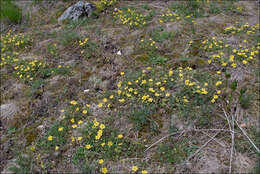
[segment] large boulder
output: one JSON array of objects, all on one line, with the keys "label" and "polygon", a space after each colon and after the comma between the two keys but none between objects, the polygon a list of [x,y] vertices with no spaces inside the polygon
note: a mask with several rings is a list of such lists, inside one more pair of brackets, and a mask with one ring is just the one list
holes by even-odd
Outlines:
[{"label": "large boulder", "polygon": [[81,1],[80,1],[75,4],[69,7],[58,19],[58,21],[61,21],[66,19],[70,19],[74,21],[79,19],[79,18],[83,16],[87,16],[89,17],[94,9],[96,8],[95,5],[92,4],[87,2]]}]

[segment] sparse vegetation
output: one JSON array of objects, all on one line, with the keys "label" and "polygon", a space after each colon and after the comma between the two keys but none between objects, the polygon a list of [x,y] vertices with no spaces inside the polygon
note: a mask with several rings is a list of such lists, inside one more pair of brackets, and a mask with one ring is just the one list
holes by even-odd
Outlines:
[{"label": "sparse vegetation", "polygon": [[18,23],[1,34],[0,86],[1,98],[1,141],[1,172],[30,173],[68,172],[103,173],[193,173],[207,172],[212,173],[237,173],[258,172],[259,140],[258,114],[259,106],[259,52],[260,48],[259,25],[254,19],[259,16],[255,2],[197,0],[193,1],[156,1],[152,2],[103,0],[93,2],[97,8],[93,16],[75,21],[66,21],[56,25],[57,19],[67,7],[71,6],[72,1],[48,2],[44,3],[39,0],[35,0],[30,5],[39,9],[32,12],[25,20],[30,19],[26,31],[21,20],[22,14],[13,1],[1,1],[1,6],[6,7],[1,12],[1,24]]}]

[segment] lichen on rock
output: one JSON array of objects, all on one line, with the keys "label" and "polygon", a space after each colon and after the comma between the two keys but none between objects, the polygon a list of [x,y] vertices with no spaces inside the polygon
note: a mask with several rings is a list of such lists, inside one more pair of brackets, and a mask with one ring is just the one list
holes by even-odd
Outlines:
[{"label": "lichen on rock", "polygon": [[66,19],[70,19],[74,21],[79,19],[79,18],[83,16],[87,16],[89,17],[94,9],[96,8],[95,5],[92,4],[87,2],[81,1],[80,1],[75,4],[71,6],[66,10],[65,11],[58,19],[58,21],[61,21]]}]

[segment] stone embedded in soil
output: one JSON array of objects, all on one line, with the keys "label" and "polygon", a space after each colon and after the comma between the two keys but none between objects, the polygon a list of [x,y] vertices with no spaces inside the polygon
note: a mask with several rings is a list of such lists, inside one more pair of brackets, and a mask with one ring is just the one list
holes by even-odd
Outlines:
[{"label": "stone embedded in soil", "polygon": [[13,126],[14,126],[17,121],[15,117],[15,115],[18,111],[18,108],[16,104],[14,103],[11,103],[7,104],[2,104],[0,108],[1,113],[0,115],[0,119],[2,124],[4,128],[9,128]]},{"label": "stone embedded in soil", "polygon": [[74,21],[79,19],[79,18],[83,16],[87,16],[89,17],[94,9],[95,9],[95,5],[92,4],[87,2],[81,1],[80,1],[75,4],[69,7],[58,19],[58,21],[61,21],[66,19],[70,19]]}]

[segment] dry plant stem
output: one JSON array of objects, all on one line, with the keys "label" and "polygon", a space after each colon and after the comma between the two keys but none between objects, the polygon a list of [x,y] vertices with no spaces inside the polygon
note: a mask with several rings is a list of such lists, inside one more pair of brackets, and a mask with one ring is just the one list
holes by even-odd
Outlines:
[{"label": "dry plant stem", "polygon": [[[234,133],[235,132],[231,132],[232,144],[231,148],[230,161],[229,173],[233,172],[232,171],[232,161],[233,157],[234,143]],[[234,117],[232,113],[232,130],[234,131]]]},{"label": "dry plant stem", "polygon": [[160,142],[166,138],[168,138],[170,136],[175,135],[180,133],[181,134],[182,134],[187,131],[183,131],[179,132],[181,131],[173,133],[172,133],[165,136],[160,139],[148,147],[144,152],[148,151],[149,149]]},{"label": "dry plant stem", "polygon": [[214,140],[216,142],[223,147],[225,147],[225,145],[224,145],[217,140],[217,139],[211,137],[213,136],[211,136],[205,132],[203,130],[202,133],[203,133]]},{"label": "dry plant stem", "polygon": [[[193,131],[217,131],[230,132],[234,132],[232,130],[230,131],[231,130],[221,129],[193,129]],[[234,133],[236,133],[235,130]]]},{"label": "dry plant stem", "polygon": [[260,150],[258,148],[248,136],[244,129],[240,127],[240,126],[236,120],[235,121],[235,122],[244,135],[249,141],[251,143],[258,153],[260,153]]},{"label": "dry plant stem", "polygon": [[233,154],[234,140],[234,119],[232,115],[232,123],[233,123],[231,128],[231,126],[230,121],[226,112],[224,109],[222,109],[223,111],[229,126],[229,128],[231,132],[231,137],[232,143],[231,148],[230,152],[231,150],[230,155],[230,162],[229,169],[229,173],[231,173],[232,169],[232,162]]},{"label": "dry plant stem", "polygon": [[187,158],[189,159],[186,160],[186,162],[193,158],[196,154],[197,154],[210,142],[222,131],[220,131],[218,132],[213,136],[203,145],[193,154]]}]

